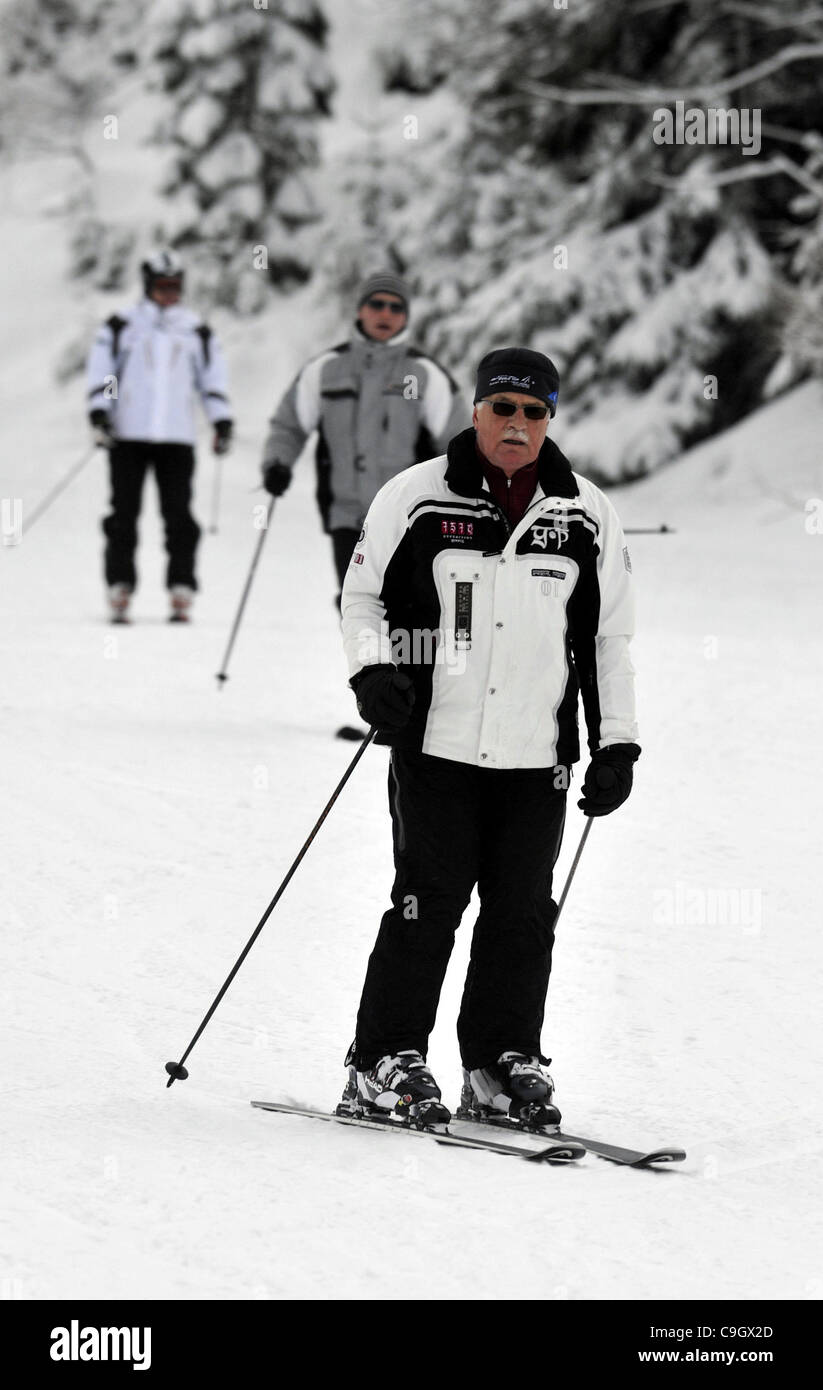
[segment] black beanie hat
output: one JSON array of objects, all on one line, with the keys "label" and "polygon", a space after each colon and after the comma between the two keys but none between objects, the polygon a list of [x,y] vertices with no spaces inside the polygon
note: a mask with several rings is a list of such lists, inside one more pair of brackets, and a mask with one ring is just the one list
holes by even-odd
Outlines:
[{"label": "black beanie hat", "polygon": [[478,366],[474,399],[475,403],[493,393],[508,391],[532,395],[548,403],[552,417],[556,414],[559,380],[557,369],[548,357],[536,351],[521,347],[509,347],[491,351],[484,356]]}]

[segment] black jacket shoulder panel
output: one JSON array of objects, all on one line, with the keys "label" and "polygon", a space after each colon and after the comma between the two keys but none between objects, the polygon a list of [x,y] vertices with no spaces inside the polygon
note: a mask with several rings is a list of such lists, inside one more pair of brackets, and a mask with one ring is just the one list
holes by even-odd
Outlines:
[{"label": "black jacket shoulder panel", "polygon": [[128,326],[128,320],[117,314],[112,314],[105,322],[110,329],[112,334],[112,355],[116,358],[118,354],[120,338],[123,331]]},{"label": "black jacket shoulder panel", "polygon": [[206,323],[202,323],[197,326],[195,331],[201,339],[203,350],[204,362],[208,367],[210,360],[210,342],[212,335],[212,328]]}]

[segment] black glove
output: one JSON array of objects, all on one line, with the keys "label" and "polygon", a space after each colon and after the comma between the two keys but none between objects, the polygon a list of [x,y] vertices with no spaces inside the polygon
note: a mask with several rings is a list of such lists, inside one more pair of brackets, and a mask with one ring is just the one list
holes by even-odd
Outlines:
[{"label": "black glove", "polygon": [[356,695],[358,711],[365,722],[381,729],[397,730],[407,725],[415,700],[415,691],[411,679],[391,663],[369,665],[351,679],[350,684]]},{"label": "black glove", "polygon": [[90,412],[89,419],[92,428],[95,446],[110,449],[115,441],[110,417],[107,411],[100,409],[96,409]]},{"label": "black glove", "polygon": [[234,422],[230,419],[222,419],[215,422],[212,447],[214,455],[224,455],[230,450]]},{"label": "black glove", "polygon": [[630,743],[613,745],[597,751],[593,754],[582,784],[583,798],[577,803],[587,816],[607,816],[625,802],[631,792],[633,779],[633,765],[642,752],[637,744]]},{"label": "black glove", "polygon": [[285,492],[291,481],[292,472],[290,467],[277,461],[264,465],[263,474],[263,486],[274,497],[279,497]]}]

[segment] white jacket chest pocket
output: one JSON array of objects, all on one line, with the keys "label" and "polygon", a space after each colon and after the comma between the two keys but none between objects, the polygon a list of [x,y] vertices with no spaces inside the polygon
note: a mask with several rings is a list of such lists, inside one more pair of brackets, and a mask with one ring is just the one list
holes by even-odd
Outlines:
[{"label": "white jacket chest pocket", "polygon": [[565,626],[567,605],[578,579],[579,569],[575,561],[570,558],[551,555],[544,557],[531,553],[518,558],[518,572],[519,586],[527,597],[527,606],[531,622],[542,628],[552,629]]}]

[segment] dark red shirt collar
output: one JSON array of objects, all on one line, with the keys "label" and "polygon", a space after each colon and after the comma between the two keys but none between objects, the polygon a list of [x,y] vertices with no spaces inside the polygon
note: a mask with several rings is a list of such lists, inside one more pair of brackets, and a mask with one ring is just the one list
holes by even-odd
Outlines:
[{"label": "dark red shirt collar", "polygon": [[517,470],[509,480],[502,469],[491,463],[476,445],[476,452],[493,497],[504,512],[511,526],[516,526],[522,518],[532,499],[538,483],[538,463],[537,459]]}]

